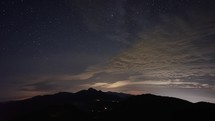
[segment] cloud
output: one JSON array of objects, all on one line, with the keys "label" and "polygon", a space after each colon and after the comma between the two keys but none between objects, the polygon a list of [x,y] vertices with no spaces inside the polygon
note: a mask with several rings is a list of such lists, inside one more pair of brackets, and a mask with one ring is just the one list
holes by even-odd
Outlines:
[{"label": "cloud", "polygon": [[54,84],[50,82],[39,82],[37,83],[27,84],[19,90],[25,91],[29,91],[29,92],[33,91],[46,92],[48,91],[51,92],[54,90],[58,90],[59,89],[59,85]]},{"label": "cloud", "polygon": [[85,84],[81,86],[88,87],[93,87],[93,88],[97,87],[108,88],[108,89],[113,88],[117,88],[128,85],[131,83],[128,81],[116,81],[118,82],[111,83],[99,82],[91,84]]},{"label": "cloud", "polygon": [[116,88],[124,86],[131,84],[130,81],[118,81],[107,85],[106,88]]},{"label": "cloud", "polygon": [[92,78],[95,74],[100,73],[103,71],[101,70],[96,70],[98,71],[94,70],[95,71],[90,70],[92,71],[86,71],[76,75],[64,75],[57,77],[61,80],[71,80],[69,81],[76,80],[86,80]]},{"label": "cloud", "polygon": [[123,81],[119,81],[112,83],[98,82],[91,84],[86,84],[82,85],[85,87],[94,87],[95,89],[95,87],[110,88],[117,88],[131,84],[130,83],[130,81],[125,80]]},{"label": "cloud", "polygon": [[208,88],[212,87],[208,84],[201,83],[195,82],[179,81],[181,80],[175,79],[177,80],[147,80],[139,81],[131,80],[127,80],[117,81],[112,83],[104,82],[98,82],[90,84],[85,84],[81,86],[87,87],[91,87],[96,88],[96,87],[109,89],[114,88],[118,88],[126,86],[128,87],[132,85],[137,85],[152,86],[156,87],[157,86],[167,87],[182,88]]},{"label": "cloud", "polygon": [[[60,64],[60,70],[65,69],[69,63],[72,63],[68,70],[71,68],[77,69],[81,67],[83,68],[75,73],[67,74],[52,75],[31,80],[24,85],[23,91],[34,91],[41,90],[45,91],[52,90],[74,90],[89,87],[99,88],[109,90],[117,90],[128,92],[129,90],[135,92],[158,90],[162,88],[191,89],[214,89],[215,71],[215,45],[214,41],[215,29],[215,21],[213,11],[206,11],[196,10],[198,7],[194,10],[188,10],[184,11],[183,15],[178,13],[175,15],[171,14],[171,10],[166,13],[160,13],[154,18],[153,12],[158,9],[149,10],[149,8],[142,10],[144,4],[147,8],[145,1],[137,5],[132,2],[134,1],[114,1],[114,6],[107,1],[103,2],[99,1],[84,1],[87,3],[83,5],[83,2],[77,1],[73,4],[74,1],[71,1],[74,6],[77,4],[76,8],[80,15],[85,26],[93,33],[104,36],[104,40],[118,42],[129,46],[111,59],[107,65],[93,65],[104,56],[100,58],[92,55],[84,54],[80,56],[80,52],[76,55],[68,53],[67,58],[62,60],[63,57],[59,56],[53,57],[52,61],[61,59],[61,63],[65,63],[64,67]],[[104,8],[111,8],[111,10],[104,10]],[[91,8],[89,9],[81,9],[83,8]]]},{"label": "cloud", "polygon": [[[215,27],[214,20],[203,16],[199,17],[196,13],[192,13],[187,13],[187,19],[181,16],[160,15],[159,17],[160,21],[146,30],[138,31],[137,36],[132,38],[134,39],[130,47],[126,49],[111,59],[107,65],[92,65],[76,74],[63,74],[42,79],[40,81],[45,83],[49,80],[53,80],[56,82],[69,81],[74,82],[79,81],[78,86],[81,85],[85,87],[100,87],[108,89],[112,89],[137,85],[145,86],[181,88],[214,88],[215,70],[215,52],[214,43]],[[110,39],[127,42],[127,41],[131,35],[127,33],[126,28],[121,28],[118,24],[115,31],[107,32]],[[93,27],[99,27],[94,31],[100,31],[107,27],[105,23],[95,23],[97,18],[86,16],[86,24],[97,24]],[[36,83],[32,83],[35,87],[39,88]],[[48,85],[44,85],[38,84],[38,86],[50,86]],[[124,15],[122,11],[122,19]],[[103,19],[104,16],[99,16]]]},{"label": "cloud", "polygon": [[[180,79],[182,82],[172,82],[168,85],[176,85],[187,87],[203,87],[201,88],[208,87],[207,85],[215,85],[210,81],[214,82],[214,78],[208,78],[204,75],[209,75],[214,76],[215,68],[214,62],[215,58],[214,53],[215,53],[214,42],[213,43],[215,32],[215,20],[207,16],[203,17],[202,13],[199,13],[202,18],[197,20],[193,19],[199,15],[188,15],[187,20],[180,16],[162,16],[162,22],[155,26],[150,28],[147,32],[145,31],[140,32],[135,43],[129,48],[113,58],[109,63],[107,69],[127,73],[136,73],[144,78],[151,79],[155,78],[158,80],[154,80],[154,85],[157,83],[168,83],[168,81],[162,82],[158,82],[162,79],[169,80],[176,79]],[[197,77],[193,80],[187,79],[192,76]],[[203,78],[200,83],[197,78]],[[149,82],[144,82],[140,84],[146,84]],[[198,22],[190,23],[192,21],[196,21]],[[199,84],[204,83],[205,85]]]}]

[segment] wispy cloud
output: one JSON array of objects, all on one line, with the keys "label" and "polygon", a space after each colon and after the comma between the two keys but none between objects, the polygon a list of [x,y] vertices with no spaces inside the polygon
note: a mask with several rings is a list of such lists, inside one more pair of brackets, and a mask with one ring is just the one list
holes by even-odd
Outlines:
[{"label": "wispy cloud", "polygon": [[[202,24],[197,27],[189,25],[185,19],[175,17],[171,18],[163,16],[163,23],[152,28],[146,32],[144,31],[140,31],[134,44],[129,48],[112,58],[107,65],[100,66],[96,65],[92,65],[81,72],[77,74],[71,74],[52,76],[38,79],[37,82],[44,82],[39,84],[31,81],[32,85],[27,85],[30,90],[40,89],[47,86],[56,86],[44,83],[50,83],[50,80],[54,80],[54,82],[71,81],[71,82],[80,81],[76,86],[91,87],[99,87],[109,89],[113,89],[132,86],[136,85],[151,86],[157,87],[160,86],[164,87],[181,88],[214,88],[215,73],[215,66],[214,62],[215,58],[214,54],[215,52],[214,43],[211,42],[215,33],[215,25],[206,19],[206,24]],[[117,79],[111,78],[115,74],[124,74],[123,76]],[[110,77],[100,74],[104,73]],[[204,29],[198,29],[200,28],[206,28]]]},{"label": "wispy cloud", "polygon": [[[188,21],[193,21],[193,16],[189,15],[187,20],[182,17],[167,16],[163,16],[162,22],[158,25],[151,29],[146,32],[140,32],[137,41],[129,48],[112,59],[109,64],[107,68],[111,70],[119,71],[127,73],[136,73],[144,78],[150,79],[157,78],[154,82],[152,81],[153,84],[161,84],[178,85],[186,87],[199,87],[208,87],[205,85],[215,85],[211,83],[208,83],[208,79],[210,80],[214,80],[215,64],[214,65],[215,55],[214,57],[215,50],[212,46],[214,46],[213,39],[215,27],[212,21],[215,21],[206,17],[203,19],[199,19],[198,22],[190,23]],[[205,77],[205,75],[211,75],[211,78],[205,78],[200,82],[206,84],[204,85],[199,84],[195,79],[192,83],[188,78],[191,76],[200,77]],[[173,79],[180,79],[180,82],[173,82],[169,83],[168,81],[163,82],[159,82],[160,79],[166,79],[164,80]],[[150,82],[144,82],[140,84],[147,84]],[[132,83],[135,84],[135,82]]]},{"label": "wispy cloud", "polygon": [[90,84],[85,84],[81,86],[88,87],[92,87],[96,88],[97,87],[110,89],[113,88],[118,88],[126,86],[137,85],[142,85],[146,86],[148,85],[156,87],[157,86],[173,87],[176,88],[208,88],[212,87],[208,84],[204,84],[196,82],[186,82],[178,80],[153,80],[137,81],[124,80],[120,81],[117,81],[112,83],[102,82],[98,82]]}]

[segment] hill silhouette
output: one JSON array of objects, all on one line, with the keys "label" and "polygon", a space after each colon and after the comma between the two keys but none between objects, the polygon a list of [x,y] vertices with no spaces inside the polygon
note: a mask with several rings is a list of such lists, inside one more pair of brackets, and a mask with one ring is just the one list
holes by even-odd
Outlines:
[{"label": "hill silhouette", "polygon": [[81,120],[91,120],[95,121],[100,120],[128,120],[126,119],[135,120],[174,120],[179,120],[208,119],[212,118],[215,111],[215,104],[203,102],[193,103],[183,100],[177,98],[158,96],[150,94],[137,95],[137,96],[122,93],[110,92],[106,92],[98,91],[92,88],[87,89],[89,90],[82,90],[76,93],[61,92],[53,95],[36,96],[25,100],[17,101],[6,102],[0,104],[0,121],[36,121],[40,120],[51,121],[58,121]]}]

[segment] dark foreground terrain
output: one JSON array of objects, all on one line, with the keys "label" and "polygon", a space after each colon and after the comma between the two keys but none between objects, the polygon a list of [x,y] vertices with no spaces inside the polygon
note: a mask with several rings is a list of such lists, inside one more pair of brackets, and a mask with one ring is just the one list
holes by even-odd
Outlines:
[{"label": "dark foreground terrain", "polygon": [[175,98],[158,96],[146,94],[135,96],[121,93],[97,91],[97,90],[91,88],[89,89],[80,91],[76,93],[71,93],[63,92],[52,95],[38,96],[28,99],[20,101],[15,101],[3,103],[0,103],[0,121],[72,121],[91,120],[95,121],[110,120],[142,120],[146,121],[161,120],[177,121],[188,120],[209,120],[214,119],[215,109],[215,104],[207,103],[205,102],[193,103],[183,100]]}]

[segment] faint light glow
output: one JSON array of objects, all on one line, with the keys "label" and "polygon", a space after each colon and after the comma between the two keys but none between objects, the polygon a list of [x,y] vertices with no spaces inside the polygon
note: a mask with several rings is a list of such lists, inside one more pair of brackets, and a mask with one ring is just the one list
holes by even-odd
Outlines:
[{"label": "faint light glow", "polygon": [[107,85],[109,83],[96,83],[92,85],[92,87],[96,87],[103,86]]},{"label": "faint light glow", "polygon": [[[147,80],[141,81],[131,80],[127,80],[117,81],[113,83],[109,83],[99,82],[92,84],[86,84],[82,86],[89,87],[100,87],[109,89],[113,88],[117,88],[125,86],[134,85],[144,85],[161,86],[175,87],[182,88],[211,88],[211,86],[207,84],[196,82],[183,81],[179,81],[179,79],[174,79],[176,80]],[[131,94],[137,94],[141,93],[137,91],[137,92],[134,93],[134,92]]]},{"label": "faint light glow", "polygon": [[117,81],[117,82],[110,84],[107,85],[106,88],[115,88],[125,86],[129,84],[129,81]]}]

